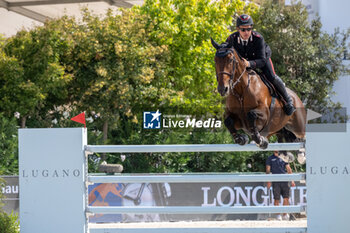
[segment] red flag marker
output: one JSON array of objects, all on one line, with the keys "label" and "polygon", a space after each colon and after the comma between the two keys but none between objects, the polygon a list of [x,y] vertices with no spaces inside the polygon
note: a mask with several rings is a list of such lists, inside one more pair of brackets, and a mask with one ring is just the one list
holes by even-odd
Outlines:
[{"label": "red flag marker", "polygon": [[83,126],[86,128],[85,113],[84,112],[72,118],[71,119],[71,120],[85,125]]}]

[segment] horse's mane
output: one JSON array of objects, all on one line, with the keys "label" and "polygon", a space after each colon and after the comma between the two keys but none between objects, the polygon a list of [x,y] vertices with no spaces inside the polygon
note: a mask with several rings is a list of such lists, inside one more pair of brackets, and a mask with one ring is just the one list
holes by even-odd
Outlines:
[{"label": "horse's mane", "polygon": [[242,62],[243,58],[233,47],[233,49],[240,59]]},{"label": "horse's mane", "polygon": [[[235,47],[231,47],[232,50],[237,54],[241,61],[242,59],[243,61],[243,57],[233,48]],[[228,49],[228,44],[226,46]]]}]

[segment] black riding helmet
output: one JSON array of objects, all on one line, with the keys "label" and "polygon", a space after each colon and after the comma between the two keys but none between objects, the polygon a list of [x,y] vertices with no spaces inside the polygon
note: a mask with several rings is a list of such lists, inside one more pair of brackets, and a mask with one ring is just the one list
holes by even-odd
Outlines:
[{"label": "black riding helmet", "polygon": [[246,15],[248,14],[244,14],[240,15],[237,19],[236,24],[237,27],[242,26],[247,26],[247,25],[251,26],[253,25],[253,21],[251,17],[252,16]]}]

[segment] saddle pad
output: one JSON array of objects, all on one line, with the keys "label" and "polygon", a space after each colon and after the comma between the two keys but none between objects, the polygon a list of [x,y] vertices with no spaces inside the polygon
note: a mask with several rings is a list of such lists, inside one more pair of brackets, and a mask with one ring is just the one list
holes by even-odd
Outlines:
[{"label": "saddle pad", "polygon": [[263,82],[267,87],[271,96],[277,98],[281,100],[283,99],[276,90],[272,83],[268,80],[262,72],[258,72],[254,70],[251,69],[247,71],[249,75],[258,75],[261,79]]}]

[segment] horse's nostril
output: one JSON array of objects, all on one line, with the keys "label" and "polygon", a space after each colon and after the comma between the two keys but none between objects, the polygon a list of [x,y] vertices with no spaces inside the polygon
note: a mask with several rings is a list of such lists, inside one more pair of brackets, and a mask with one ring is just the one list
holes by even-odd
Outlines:
[{"label": "horse's nostril", "polygon": [[217,89],[219,93],[223,96],[225,96],[228,91],[228,87],[222,86],[218,86]]}]

